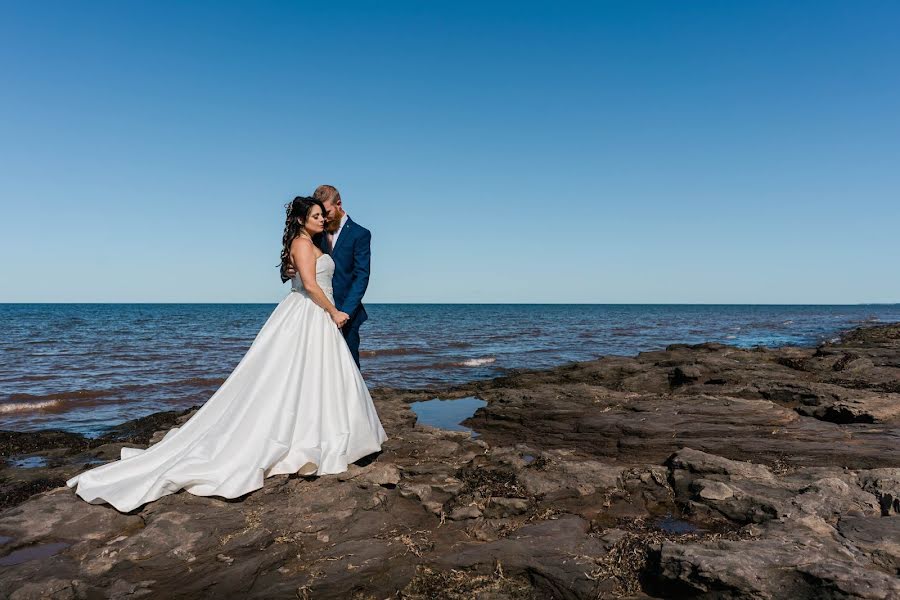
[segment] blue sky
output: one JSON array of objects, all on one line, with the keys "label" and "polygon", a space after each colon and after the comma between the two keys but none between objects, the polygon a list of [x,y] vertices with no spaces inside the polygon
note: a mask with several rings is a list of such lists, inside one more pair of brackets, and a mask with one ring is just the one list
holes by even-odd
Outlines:
[{"label": "blue sky", "polygon": [[285,293],[276,268],[285,202],[325,182],[339,187],[351,217],[373,230],[373,277],[366,299],[371,302],[576,302],[843,303],[900,301],[900,35],[900,3],[803,1],[788,2],[601,2],[566,4],[427,2],[302,3],[298,2],[1,2],[0,15],[0,302],[277,302]]}]

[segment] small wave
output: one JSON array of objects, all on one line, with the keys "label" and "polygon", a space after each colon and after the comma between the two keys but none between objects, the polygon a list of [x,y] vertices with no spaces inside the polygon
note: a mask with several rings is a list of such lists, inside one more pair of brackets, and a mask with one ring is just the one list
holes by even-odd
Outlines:
[{"label": "small wave", "polygon": [[217,387],[224,383],[224,378],[190,377],[185,379],[159,382],[128,384],[122,385],[106,391],[109,395],[119,395],[125,392],[131,392],[154,391],[170,388],[202,388]]},{"label": "small wave", "polygon": [[794,323],[794,321],[792,320],[787,320],[783,322],[783,325],[790,325]]},{"label": "small wave", "polygon": [[[38,395],[23,393],[16,393],[9,395],[5,402],[0,403],[0,412],[13,412],[19,410],[29,410],[28,407],[47,408],[64,404],[69,407],[87,408],[125,399],[137,392],[158,392],[162,390],[180,390],[186,388],[193,390],[200,389],[204,390],[221,386],[225,378],[193,377],[171,381],[121,385],[114,388],[98,390],[82,390],[52,393],[44,395]],[[25,408],[7,408],[21,406]]]},{"label": "small wave", "polygon": [[457,366],[476,367],[482,366],[494,363],[497,359],[494,357],[484,357],[482,358],[468,359],[458,363],[456,363]]},{"label": "small wave", "polygon": [[776,330],[781,329],[794,322],[792,321],[756,321],[758,322],[745,323],[744,326],[747,330]]},{"label": "small wave", "polygon": [[37,403],[47,401],[79,400],[101,398],[109,395],[109,391],[83,390],[79,391],[56,393],[41,396],[24,393],[15,393],[10,395],[9,399],[11,403],[21,402],[24,403]]},{"label": "small wave", "polygon": [[473,344],[469,342],[459,341],[453,341],[455,342],[450,342],[446,345],[451,348],[467,348],[472,347]]},{"label": "small wave", "polygon": [[863,319],[850,320],[850,323],[855,324],[861,324],[876,323],[880,321],[879,317],[870,315]]},{"label": "small wave", "polygon": [[423,354],[428,352],[420,348],[409,348],[402,347],[398,348],[390,348],[360,351],[360,355],[365,357],[386,356],[394,356],[412,354]]},{"label": "small wave", "polygon": [[3,404],[0,404],[0,414],[4,414],[17,412],[21,412],[59,408],[63,404],[63,400],[48,400],[29,402],[15,402]]},{"label": "small wave", "polygon": [[458,369],[462,367],[479,367],[494,363],[497,359],[494,357],[483,357],[481,358],[467,359],[462,361],[454,362],[422,363],[405,365],[401,368],[405,371],[437,371]]},{"label": "small wave", "polygon": [[735,339],[738,337],[735,335],[728,335],[724,337],[726,338],[724,339]]},{"label": "small wave", "polygon": [[218,345],[212,343],[200,342],[185,342],[181,347],[182,349],[189,350],[214,350],[218,349]]},{"label": "small wave", "polygon": [[615,327],[611,329],[611,335],[619,337],[628,337],[641,334],[644,330],[644,328],[639,326],[635,326],[631,327]]},{"label": "small wave", "polygon": [[[490,335],[485,338],[485,341],[492,342],[501,342],[511,340],[517,340],[521,339],[523,334],[520,332],[516,332],[514,333],[502,334],[498,334]],[[534,331],[529,331],[528,333],[529,337],[538,337],[540,334],[539,330]]]},{"label": "small wave", "polygon": [[17,379],[24,381],[43,381],[55,379],[59,376],[55,375],[50,375],[30,374],[26,374],[18,377]]},{"label": "small wave", "polygon": [[[156,384],[157,386],[176,387],[184,386],[187,387],[203,387],[220,386],[226,380],[223,378],[192,377],[187,379],[164,382],[160,384]],[[149,386],[145,385],[129,386],[139,389]]]}]

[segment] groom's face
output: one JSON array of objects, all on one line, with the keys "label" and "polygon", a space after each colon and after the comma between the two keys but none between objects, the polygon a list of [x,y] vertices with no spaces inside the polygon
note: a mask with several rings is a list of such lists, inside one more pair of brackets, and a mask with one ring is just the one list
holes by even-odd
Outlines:
[{"label": "groom's face", "polygon": [[340,222],[344,214],[341,201],[338,197],[338,199],[330,199],[324,202],[323,205],[326,210],[327,222],[327,231],[330,233],[335,233],[340,226]]}]

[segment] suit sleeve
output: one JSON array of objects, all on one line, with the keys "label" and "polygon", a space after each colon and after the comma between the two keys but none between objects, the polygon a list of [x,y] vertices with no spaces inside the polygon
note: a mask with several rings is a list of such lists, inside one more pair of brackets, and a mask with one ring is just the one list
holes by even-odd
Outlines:
[{"label": "suit sleeve", "polygon": [[368,285],[370,274],[371,252],[371,233],[366,229],[354,242],[354,258],[350,289],[344,302],[340,309],[352,317],[359,308]]}]

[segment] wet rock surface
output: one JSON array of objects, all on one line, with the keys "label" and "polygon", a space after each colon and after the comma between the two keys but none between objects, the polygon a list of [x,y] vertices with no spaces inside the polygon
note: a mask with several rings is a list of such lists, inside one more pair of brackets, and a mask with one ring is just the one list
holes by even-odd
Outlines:
[{"label": "wet rock surface", "polygon": [[[118,457],[120,447],[151,444],[192,413],[165,413],[125,424],[104,439],[90,440],[62,432],[0,433],[0,451],[7,464],[0,473],[0,596],[14,598],[237,597],[260,598],[514,598],[900,598],[900,324],[856,330],[820,348],[742,349],[717,344],[679,345],[629,358],[613,357],[442,390],[377,390],[372,394],[390,439],[378,455],[365,458],[343,474],[319,477],[275,476],[260,490],[233,501],[174,493],[129,514],[81,501],[62,483],[76,472]],[[479,436],[418,425],[409,404],[434,398],[478,397],[489,403],[466,422]]]}]

